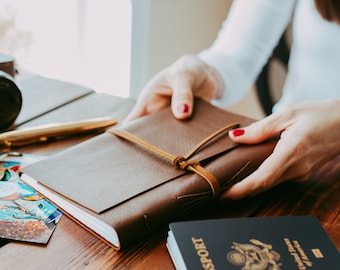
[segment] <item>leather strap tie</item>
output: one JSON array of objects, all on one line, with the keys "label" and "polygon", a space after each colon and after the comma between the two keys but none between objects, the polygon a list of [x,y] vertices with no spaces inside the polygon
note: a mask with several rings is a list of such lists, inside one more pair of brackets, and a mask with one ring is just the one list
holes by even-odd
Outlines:
[{"label": "leather strap tie", "polygon": [[199,175],[210,185],[212,192],[212,197],[215,198],[219,195],[221,189],[218,181],[214,175],[201,166],[199,162],[194,160],[190,160],[190,157],[194,155],[201,148],[207,143],[219,135],[231,129],[237,128],[240,125],[237,123],[233,123],[222,128],[213,133],[204,139],[195,146],[190,152],[183,156],[175,156],[155,146],[124,130],[112,129],[107,131],[117,136],[127,140],[145,148],[150,151],[171,161],[175,166],[183,170],[190,171],[195,173]]},{"label": "leather strap tie", "polygon": [[194,160],[188,160],[183,156],[178,156],[174,159],[173,163],[175,166],[183,170],[185,170],[189,167],[187,166],[195,166],[199,165],[199,162]]}]

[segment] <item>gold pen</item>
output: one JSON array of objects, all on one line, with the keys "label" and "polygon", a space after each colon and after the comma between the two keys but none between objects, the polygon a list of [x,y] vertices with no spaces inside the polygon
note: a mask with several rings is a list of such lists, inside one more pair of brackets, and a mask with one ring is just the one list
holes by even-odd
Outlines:
[{"label": "gold pen", "polygon": [[101,117],[99,118],[95,118],[77,121],[68,122],[62,123],[56,123],[43,125],[16,130],[0,133],[0,145],[4,145],[8,147],[13,146],[20,146],[36,142],[49,140],[47,138],[52,138],[74,134],[100,130],[116,124],[117,124],[117,120],[113,119],[109,117]]}]

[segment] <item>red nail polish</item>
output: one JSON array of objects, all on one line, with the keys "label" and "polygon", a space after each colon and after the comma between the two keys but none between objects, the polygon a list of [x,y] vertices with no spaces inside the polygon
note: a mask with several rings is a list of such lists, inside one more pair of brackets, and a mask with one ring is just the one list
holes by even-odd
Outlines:
[{"label": "red nail polish", "polygon": [[185,104],[181,104],[177,107],[177,111],[180,113],[188,113],[189,111],[189,105]]},{"label": "red nail polish", "polygon": [[244,129],[236,129],[232,131],[233,136],[237,137],[240,136],[244,135],[245,131]]}]

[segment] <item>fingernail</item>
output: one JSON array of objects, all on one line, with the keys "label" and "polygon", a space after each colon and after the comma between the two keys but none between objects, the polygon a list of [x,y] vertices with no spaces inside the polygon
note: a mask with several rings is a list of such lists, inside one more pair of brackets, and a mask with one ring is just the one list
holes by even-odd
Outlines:
[{"label": "fingernail", "polygon": [[240,136],[244,135],[245,131],[244,129],[235,129],[231,131],[233,136],[237,137]]},{"label": "fingernail", "polygon": [[180,113],[188,113],[189,111],[189,105],[185,104],[181,104],[177,107],[177,111]]}]

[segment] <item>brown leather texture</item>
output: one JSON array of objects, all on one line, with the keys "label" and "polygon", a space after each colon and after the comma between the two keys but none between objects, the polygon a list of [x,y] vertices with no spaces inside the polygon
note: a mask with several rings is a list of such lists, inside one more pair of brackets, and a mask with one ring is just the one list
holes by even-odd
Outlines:
[{"label": "brown leather texture", "polygon": [[[56,192],[76,203],[83,209],[113,226],[117,232],[122,246],[147,235],[172,221],[181,218],[212,199],[211,187],[203,178],[195,173],[185,171],[176,167],[169,161],[131,142],[116,136],[109,131],[45,160],[25,168],[24,172]],[[181,121],[174,118],[169,109],[141,118],[127,125],[115,127],[126,131],[175,156],[185,155],[203,139],[224,126],[236,122],[242,126],[249,125],[253,120],[215,107],[208,103],[201,100],[196,100],[194,113],[191,119],[186,121]],[[275,145],[275,140],[257,145],[239,145],[231,141],[226,132],[210,141],[191,157],[218,179],[222,190],[226,190],[232,184],[241,180],[257,168],[267,156],[271,154]]]}]

